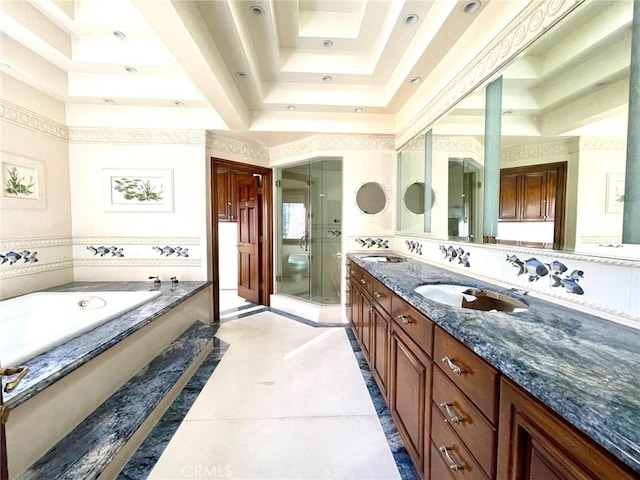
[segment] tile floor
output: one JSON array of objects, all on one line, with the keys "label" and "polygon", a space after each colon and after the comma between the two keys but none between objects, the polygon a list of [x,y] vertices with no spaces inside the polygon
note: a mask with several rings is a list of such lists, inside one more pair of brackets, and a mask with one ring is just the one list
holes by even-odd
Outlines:
[{"label": "tile floor", "polygon": [[222,323],[216,336],[229,347],[149,475],[149,479],[218,478],[247,479],[401,479],[400,474],[345,329],[339,327],[315,328],[268,311],[261,311]]}]

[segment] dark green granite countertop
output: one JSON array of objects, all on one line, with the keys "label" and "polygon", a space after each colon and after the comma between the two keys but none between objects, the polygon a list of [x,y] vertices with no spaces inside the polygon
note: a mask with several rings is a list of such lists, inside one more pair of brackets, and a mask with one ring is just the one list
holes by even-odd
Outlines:
[{"label": "dark green granite countertop", "polygon": [[[402,263],[370,262],[359,259],[364,255],[348,254],[349,258],[476,353],[508,378],[535,397],[634,470],[640,473],[640,377],[638,370],[640,363],[640,330],[629,327],[531,296],[519,296],[506,289],[428,264],[410,259]],[[428,300],[413,291],[417,286],[429,283],[456,283],[482,287],[523,300],[530,307],[527,311],[515,313],[487,312],[454,307]]]}]

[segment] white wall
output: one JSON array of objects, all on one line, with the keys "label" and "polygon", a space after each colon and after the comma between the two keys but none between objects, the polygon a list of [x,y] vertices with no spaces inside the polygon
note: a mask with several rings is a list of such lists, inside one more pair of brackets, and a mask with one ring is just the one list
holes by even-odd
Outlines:
[{"label": "white wall", "polygon": [[39,182],[39,198],[35,200],[10,198],[0,193],[0,254],[4,255],[11,251],[20,253],[26,250],[37,253],[38,262],[26,263],[22,260],[12,265],[8,261],[0,266],[0,299],[7,298],[71,281],[73,277],[72,263],[70,199],[68,168],[67,128],[61,123],[64,119],[64,104],[4,74],[0,74],[2,98],[0,102],[0,155],[2,162],[36,169]]}]

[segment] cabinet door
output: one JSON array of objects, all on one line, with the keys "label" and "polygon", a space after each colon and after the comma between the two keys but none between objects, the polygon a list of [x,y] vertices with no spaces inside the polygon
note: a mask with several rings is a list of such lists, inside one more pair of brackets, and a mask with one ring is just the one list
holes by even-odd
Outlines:
[{"label": "cabinet door", "polygon": [[501,173],[500,178],[499,214],[499,219],[506,221],[516,221],[520,219],[520,215],[519,208],[520,202],[518,197],[519,189],[518,187],[520,175],[507,173]]},{"label": "cabinet door", "polygon": [[360,331],[361,347],[365,357],[371,366],[371,358],[370,354],[372,337],[372,324],[371,320],[373,308],[371,301],[362,291],[360,307]]},{"label": "cabinet door", "polygon": [[361,337],[360,332],[360,325],[361,321],[360,316],[362,298],[362,294],[359,289],[356,283],[351,279],[350,284],[351,295],[350,318],[352,327],[355,335],[359,342]]},{"label": "cabinet door", "polygon": [[428,450],[425,442],[428,429],[430,414],[429,403],[431,396],[431,363],[429,357],[401,330],[392,323],[390,370],[390,410],[395,423],[402,436],[406,448],[419,472],[424,472],[428,464],[426,457]]},{"label": "cabinet door", "polygon": [[497,478],[507,480],[630,480],[638,477],[589,439],[530,396],[503,378],[501,386],[500,419],[498,446],[498,473]]},{"label": "cabinet door", "polygon": [[387,315],[374,308],[371,319],[372,321],[371,364],[371,371],[377,383],[384,398],[388,399],[388,372],[390,324]]},{"label": "cabinet door", "polygon": [[546,209],[545,214],[545,221],[554,221],[555,217],[555,210],[557,191],[558,178],[558,174],[557,170],[552,170],[547,172],[546,191],[546,201],[545,205]]},{"label": "cabinet door", "polygon": [[544,221],[546,214],[546,205],[547,201],[546,188],[547,177],[546,172],[533,172],[523,174],[522,179],[522,221]]},{"label": "cabinet door", "polygon": [[230,179],[231,171],[219,169],[216,173],[217,197],[217,213],[218,221],[229,221],[230,215],[229,211],[231,203]]}]

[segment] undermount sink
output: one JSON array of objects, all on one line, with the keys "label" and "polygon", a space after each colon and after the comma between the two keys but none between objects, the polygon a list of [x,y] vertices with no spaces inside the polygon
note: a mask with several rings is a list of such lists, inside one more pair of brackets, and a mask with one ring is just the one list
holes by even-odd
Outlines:
[{"label": "undermount sink", "polygon": [[452,306],[491,312],[520,312],[525,311],[529,308],[525,303],[509,296],[491,291],[472,286],[453,284],[430,284],[417,287],[415,292],[428,299],[436,302]]},{"label": "undermount sink", "polygon": [[399,263],[407,261],[401,257],[389,255],[370,255],[361,257],[360,256],[360,260],[371,262],[378,262]]}]

